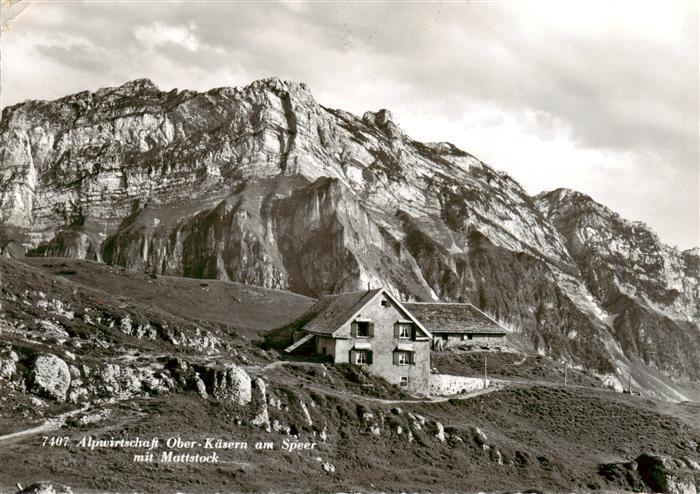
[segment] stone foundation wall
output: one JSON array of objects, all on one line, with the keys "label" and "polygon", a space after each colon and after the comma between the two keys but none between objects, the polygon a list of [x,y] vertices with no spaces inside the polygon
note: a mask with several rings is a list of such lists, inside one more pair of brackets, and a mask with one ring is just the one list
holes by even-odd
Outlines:
[{"label": "stone foundation wall", "polygon": [[[430,377],[430,394],[436,396],[447,396],[484,389],[484,378],[459,376],[443,374],[432,374]],[[489,383],[487,379],[486,386],[487,388]]]},{"label": "stone foundation wall", "polygon": [[470,339],[461,335],[457,336],[449,336],[447,340],[438,337],[434,338],[433,348],[438,350],[446,348],[477,347],[488,347],[492,348],[497,347],[503,347],[507,346],[507,341],[505,336],[500,337],[486,336],[474,336]]}]

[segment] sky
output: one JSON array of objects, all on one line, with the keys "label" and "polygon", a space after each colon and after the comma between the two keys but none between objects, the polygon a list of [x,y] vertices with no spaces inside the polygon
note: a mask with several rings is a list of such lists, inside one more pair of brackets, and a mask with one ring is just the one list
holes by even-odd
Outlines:
[{"label": "sky", "polygon": [[319,104],[360,114],[368,110],[390,109],[398,126],[420,141],[449,141],[514,178],[531,194],[562,187],[582,191],[628,219],[646,222],[667,243],[685,249],[699,245],[698,1],[569,1],[527,0],[503,2],[134,2],[52,2],[33,2],[3,30],[0,40],[0,105],[4,107],[29,99],[52,99],[80,91],[119,85],[136,78],[150,77],[162,90],[239,86],[270,76],[307,83]]}]

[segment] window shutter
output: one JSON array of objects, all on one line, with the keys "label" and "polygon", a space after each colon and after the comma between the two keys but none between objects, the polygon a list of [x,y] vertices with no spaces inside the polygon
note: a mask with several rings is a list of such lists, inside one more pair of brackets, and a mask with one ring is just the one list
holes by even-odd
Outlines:
[{"label": "window shutter", "polygon": [[368,325],[368,335],[370,338],[374,337],[374,322],[369,322]]},{"label": "window shutter", "polygon": [[367,350],[367,364],[372,364],[373,362],[373,353],[370,349],[368,352]]},{"label": "window shutter", "polygon": [[350,353],[350,363],[352,364],[356,364],[357,362],[357,353],[355,350],[351,350]]},{"label": "window shutter", "polygon": [[400,323],[398,322],[397,321],[394,325],[394,338],[399,338],[400,332]]},{"label": "window shutter", "polygon": [[353,337],[357,337],[358,324],[356,322],[352,322],[351,325],[351,336]]},{"label": "window shutter", "polygon": [[395,365],[399,365],[399,352],[395,352],[397,351],[393,352],[393,364]]},{"label": "window shutter", "polygon": [[408,355],[409,360],[409,364],[414,365],[415,365],[415,354],[414,352],[410,352]]},{"label": "window shutter", "polygon": [[414,341],[416,339],[417,331],[416,325],[412,323],[411,326],[411,337]]}]

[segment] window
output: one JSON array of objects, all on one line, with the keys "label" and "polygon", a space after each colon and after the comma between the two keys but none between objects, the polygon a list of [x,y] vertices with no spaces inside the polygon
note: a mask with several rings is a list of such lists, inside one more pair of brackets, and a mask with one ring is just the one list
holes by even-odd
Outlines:
[{"label": "window", "polygon": [[397,322],[394,326],[394,337],[397,338],[410,339],[413,334],[413,324],[410,322]]},{"label": "window", "polygon": [[406,351],[396,350],[393,355],[393,361],[394,365],[400,365],[398,366],[409,365],[415,365],[415,353],[410,351]]},{"label": "window", "polygon": [[390,307],[390,304],[388,300],[381,300],[381,306],[386,308]]},{"label": "window", "polygon": [[401,376],[400,381],[400,385],[401,387],[405,387],[408,386],[408,377],[406,376]]},{"label": "window", "polygon": [[360,321],[356,323],[356,337],[365,337],[367,338],[371,336],[371,329],[372,323],[368,321]]},{"label": "window", "polygon": [[368,365],[372,364],[372,350],[353,350],[351,357],[351,362],[357,365]]},{"label": "window", "polygon": [[469,335],[467,336],[468,340],[472,340],[473,339],[473,335]]}]

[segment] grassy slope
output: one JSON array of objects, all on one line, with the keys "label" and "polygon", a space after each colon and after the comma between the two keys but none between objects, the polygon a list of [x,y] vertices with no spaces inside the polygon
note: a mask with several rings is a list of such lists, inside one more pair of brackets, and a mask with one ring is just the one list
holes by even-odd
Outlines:
[{"label": "grassy slope", "polygon": [[[401,392],[372,379],[366,389],[349,373],[337,368],[324,369],[318,365],[278,367],[264,373],[270,394],[282,401],[282,409],[270,407],[271,418],[293,427],[301,440],[316,441],[325,427],[329,438],[317,451],[296,453],[243,451],[218,453],[227,463],[217,465],[135,464],[126,450],[100,450],[93,453],[76,448],[41,448],[41,434],[0,443],[0,492],[13,491],[13,483],[50,479],[84,490],[163,492],[182,490],[193,492],[234,491],[257,492],[282,491],[311,492],[416,490],[429,492],[526,490],[567,491],[625,488],[609,482],[598,473],[600,463],[633,459],[645,450],[700,459],[700,450],[690,442],[700,443],[700,409],[695,405],[662,403],[591,387],[590,376],[572,372],[570,389],[526,383],[467,400],[425,404],[405,403],[392,412],[396,405],[358,398],[357,394],[402,399]],[[193,322],[220,335],[258,360],[252,346],[234,337],[222,321],[247,327],[251,334],[277,325],[293,311],[303,311],[310,301],[289,293],[257,289],[231,283],[161,277],[150,284],[143,274],[82,261],[31,259],[31,266],[3,261],[4,290],[23,291],[27,286],[65,300],[77,309],[98,304],[110,311],[131,311],[184,327]],[[81,427],[72,425],[50,434],[64,436],[143,437],[179,435],[185,439],[201,439],[206,435],[236,440],[281,442],[286,436],[279,433],[266,434],[248,424],[256,409],[202,399],[190,392],[125,401],[99,407],[113,410],[104,423]],[[489,353],[490,375],[521,381],[560,383],[561,367],[542,357]],[[442,372],[471,375],[481,373],[483,354],[437,354],[435,364]],[[111,336],[127,346],[174,353],[180,350],[161,343],[135,340],[116,331]],[[490,445],[501,452],[505,464],[499,465],[474,439],[473,426],[485,431]],[[8,432],[34,426],[18,413],[3,413],[3,431]],[[429,422],[418,431],[407,416],[408,411],[424,415]],[[436,420],[444,424],[449,439],[443,443],[435,438]],[[5,302],[5,308],[17,315],[33,308]],[[3,410],[10,412],[13,398],[0,389]],[[314,425],[308,426],[300,406],[302,400],[308,405]],[[335,473],[325,473],[317,457],[336,465]],[[379,424],[381,436],[369,433],[370,424]],[[369,422],[361,418],[368,410],[375,416]],[[55,405],[51,412],[63,412],[67,405]],[[407,441],[408,429],[414,434],[414,442]],[[84,347],[83,352],[98,352],[93,347]],[[28,323],[35,316],[25,314]]]},{"label": "grassy slope", "polygon": [[[657,451],[677,457],[684,455],[697,458],[700,453],[688,446],[688,439],[700,440],[700,425],[687,405],[663,405],[602,390],[562,389],[539,387],[510,389],[463,401],[401,405],[399,414],[394,405],[364,403],[332,393],[337,383],[325,382],[327,392],[307,390],[294,380],[298,373],[278,369],[269,377],[269,392],[282,401],[283,409],[270,408],[271,417],[296,428],[300,440],[317,441],[317,432],[326,427],[329,441],[319,444],[317,451],[290,453],[279,450],[218,452],[225,463],[217,465],[133,464],[129,452],[122,450],[101,450],[91,454],[75,447],[41,449],[39,436],[1,446],[8,481],[25,483],[38,478],[50,478],[77,487],[115,491],[171,492],[176,489],[199,492],[233,491],[252,492],[289,491],[297,492],[378,491],[462,492],[536,489],[546,491],[575,491],[613,488],[598,472],[600,463],[632,459],[643,451]],[[273,441],[278,448],[285,436],[278,433],[266,434],[246,423],[253,416],[250,409],[203,400],[190,393],[135,401],[116,406],[111,418],[100,427],[63,429],[60,433],[77,440],[86,435],[105,437],[167,437],[175,435],[198,440],[211,436],[250,442]],[[474,439],[474,425],[486,432],[490,446],[503,454],[504,465],[496,464]],[[419,413],[430,420],[420,431],[413,428],[407,412]],[[433,420],[442,421],[449,436],[445,443],[436,440]],[[306,425],[299,402],[309,403],[313,426]],[[335,473],[325,473],[317,457],[336,465]],[[381,436],[370,434],[369,423],[380,423]],[[364,422],[360,416],[369,411],[376,417]],[[414,442],[407,442],[406,430],[413,430]],[[190,453],[205,452],[195,447]],[[397,426],[405,431],[397,435]]]},{"label": "grassy slope", "polygon": [[273,329],[301,315],[315,300],[304,296],[284,291],[267,289],[226,281],[160,276],[148,283],[148,277],[140,272],[95,262],[60,258],[23,258],[22,262],[81,285],[105,291],[111,294],[132,299],[161,309],[177,316],[191,320],[226,324],[236,328],[239,332],[250,336],[265,330]]}]

